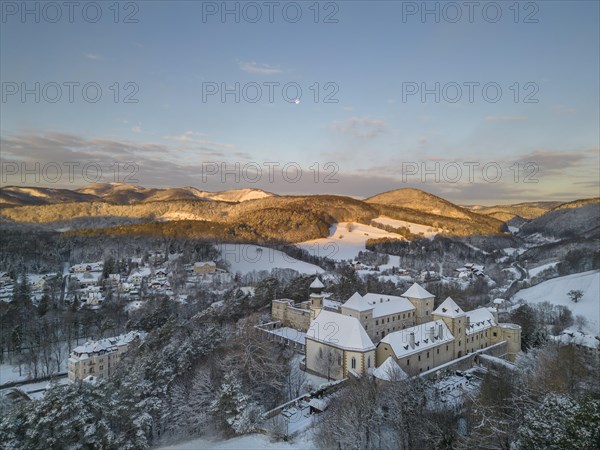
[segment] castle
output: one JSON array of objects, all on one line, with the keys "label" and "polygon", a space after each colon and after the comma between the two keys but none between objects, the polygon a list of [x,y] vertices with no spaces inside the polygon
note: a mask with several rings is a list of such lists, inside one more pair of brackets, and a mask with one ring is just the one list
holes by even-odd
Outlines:
[{"label": "castle", "polygon": [[308,301],[298,304],[286,299],[272,300],[272,317],[284,326],[305,331],[305,366],[307,371],[336,379],[343,379],[351,372],[362,374],[379,367],[390,358],[405,374],[414,375],[434,368],[473,352],[501,342],[506,342],[506,357],[512,360],[521,348],[521,327],[515,324],[499,323],[496,309],[481,307],[465,313],[449,296],[434,310],[434,295],[415,282],[401,297],[369,293],[364,296],[356,293],[340,306],[326,300],[322,293],[324,286],[317,277],[310,287],[310,296]]}]

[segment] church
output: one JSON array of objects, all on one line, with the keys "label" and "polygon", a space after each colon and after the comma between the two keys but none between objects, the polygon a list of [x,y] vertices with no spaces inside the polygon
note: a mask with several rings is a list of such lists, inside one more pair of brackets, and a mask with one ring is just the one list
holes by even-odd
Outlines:
[{"label": "church", "polygon": [[340,306],[328,304],[323,295],[324,285],[317,277],[311,285],[309,301],[296,305],[290,300],[274,300],[272,306],[273,319],[281,321],[285,325],[306,331],[305,342],[305,367],[308,372],[334,379],[343,379],[350,373],[363,374],[379,367],[385,362],[387,367],[395,362],[398,369],[409,375],[414,375],[427,371],[470,353],[504,341],[507,345],[506,357],[512,360],[521,349],[521,327],[515,324],[499,323],[497,312],[494,308],[481,307],[465,313],[449,296],[434,310],[434,296],[416,282],[401,296],[368,293],[362,296],[357,292]]}]

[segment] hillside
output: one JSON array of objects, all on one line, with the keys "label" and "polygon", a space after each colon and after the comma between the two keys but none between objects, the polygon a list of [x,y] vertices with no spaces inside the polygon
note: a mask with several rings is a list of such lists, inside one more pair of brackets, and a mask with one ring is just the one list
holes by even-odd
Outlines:
[{"label": "hillside", "polygon": [[[523,299],[528,303],[538,303],[546,301],[556,305],[562,305],[566,306],[573,311],[573,315],[581,315],[585,317],[587,321],[585,332],[600,336],[600,271],[589,271],[548,280],[530,288],[524,289],[519,291],[513,296],[513,300]],[[581,300],[577,303],[572,302],[567,294],[571,290],[581,290],[584,294]]]},{"label": "hillside", "polygon": [[126,185],[89,185],[76,193],[95,199],[85,202],[53,203],[11,207],[2,209],[3,218],[18,222],[45,224],[54,229],[98,228],[131,225],[140,222],[189,220],[213,222],[232,225],[240,231],[244,226],[258,236],[298,242],[328,236],[329,229],[334,223],[351,222],[370,224],[372,219],[382,216],[427,227],[434,227],[452,235],[496,234],[501,231],[503,223],[495,219],[473,213],[435,196],[416,190],[402,190],[411,195],[403,201],[389,201],[388,194],[363,201],[348,197],[329,195],[291,196],[278,196],[250,189],[209,193],[190,188],[164,189],[160,190]]},{"label": "hillside", "polygon": [[89,202],[99,200],[97,196],[88,193],[63,189],[28,187],[7,186],[0,188],[0,207],[6,207],[30,205],[37,205],[72,202]]},{"label": "hillside", "polygon": [[100,201],[120,205],[165,201],[196,200],[211,200],[229,202],[240,202],[274,196],[274,194],[257,189],[240,189],[217,192],[202,191],[192,187],[157,189],[122,183],[95,183],[76,190],[9,186],[0,189],[0,206],[5,207],[35,205]]},{"label": "hillside", "polygon": [[592,237],[598,235],[600,231],[600,225],[598,219],[600,216],[600,203],[596,202],[586,202],[581,206],[572,206],[558,207],[547,213],[522,225],[519,232],[519,236],[529,236],[535,234],[557,238],[584,237]]},{"label": "hillside", "polygon": [[547,201],[549,202],[526,202],[515,204],[505,205],[483,206],[478,205],[474,206],[465,207],[476,213],[493,217],[506,222],[517,216],[526,219],[532,219],[542,215],[556,207],[561,205],[561,202]]},{"label": "hillside", "polygon": [[444,229],[450,234],[458,235],[481,234],[497,234],[503,229],[503,222],[494,218],[475,213],[439,197],[417,189],[404,188],[379,194],[365,200],[379,211],[381,215],[386,216],[392,219],[401,220],[436,228]]}]

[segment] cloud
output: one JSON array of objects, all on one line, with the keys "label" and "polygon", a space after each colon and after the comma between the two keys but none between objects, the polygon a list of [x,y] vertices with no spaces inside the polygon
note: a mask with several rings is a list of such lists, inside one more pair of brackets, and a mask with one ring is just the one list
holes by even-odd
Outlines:
[{"label": "cloud", "polygon": [[552,107],[552,110],[555,114],[560,115],[572,115],[576,113],[576,109],[575,108],[564,105],[556,105]]},{"label": "cloud", "polygon": [[484,121],[493,122],[512,122],[527,121],[529,117],[525,116],[486,116]]},{"label": "cloud", "polygon": [[198,139],[194,136],[202,137],[200,136],[206,136],[206,134],[193,132],[191,131],[185,131],[182,135],[176,136],[164,136],[163,139],[184,143],[195,144],[205,146],[210,146],[222,148],[235,148],[234,144],[218,142],[208,140],[204,139]]},{"label": "cloud", "polygon": [[95,53],[94,53],[84,53],[84,56],[89,59],[94,60],[100,60],[104,58],[99,54]]},{"label": "cloud", "polygon": [[242,71],[253,74],[270,75],[282,73],[282,70],[276,67],[266,64],[259,64],[255,62],[238,62],[239,66]]},{"label": "cloud", "polygon": [[387,132],[388,124],[385,120],[366,117],[353,117],[343,121],[334,121],[331,125],[332,129],[339,133],[364,138],[375,138]]}]

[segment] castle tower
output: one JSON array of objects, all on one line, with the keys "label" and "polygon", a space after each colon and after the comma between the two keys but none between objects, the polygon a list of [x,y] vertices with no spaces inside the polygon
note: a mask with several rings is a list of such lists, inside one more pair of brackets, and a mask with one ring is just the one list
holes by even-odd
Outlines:
[{"label": "castle tower", "polygon": [[317,276],[310,286],[310,317],[312,322],[315,318],[319,315],[323,308],[323,297],[322,292],[324,288],[323,284]]},{"label": "castle tower", "polygon": [[428,322],[432,320],[431,315],[434,304],[434,295],[430,293],[417,283],[415,283],[401,296],[408,299],[416,308],[416,325]]},{"label": "castle tower", "polygon": [[468,318],[463,310],[456,304],[452,298],[449,297],[432,312],[433,320],[443,320],[446,324],[454,337],[454,359],[464,355],[466,351],[466,332],[468,325]]}]

